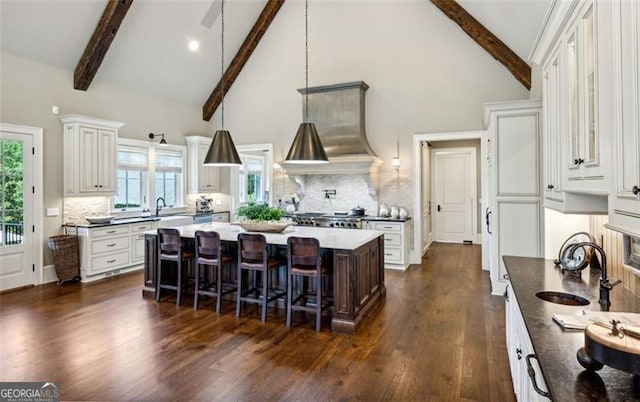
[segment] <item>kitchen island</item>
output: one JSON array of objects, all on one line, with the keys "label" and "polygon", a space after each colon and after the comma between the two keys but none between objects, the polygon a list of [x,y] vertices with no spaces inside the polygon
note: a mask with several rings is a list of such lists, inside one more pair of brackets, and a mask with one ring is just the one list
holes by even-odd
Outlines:
[{"label": "kitchen island", "polygon": [[[355,230],[293,226],[280,233],[264,233],[268,245],[286,247],[289,236],[310,237],[317,238],[323,252],[328,253],[332,267],[333,299],[333,307],[331,311],[331,330],[354,334],[361,322],[386,295],[384,279],[384,233],[376,230]],[[143,291],[143,297],[155,296],[157,256],[157,232],[154,230],[145,232],[145,281]],[[197,230],[214,231],[218,232],[222,241],[235,244],[239,233],[244,232],[240,227],[228,223],[215,222],[203,224],[197,224],[177,227],[185,241],[193,239]]]},{"label": "kitchen island", "polygon": [[[510,286],[505,294],[507,303],[512,303],[516,300],[535,354],[539,363],[543,378],[553,401],[624,401],[639,400],[640,396],[633,391],[631,374],[606,366],[598,372],[587,372],[578,362],[576,358],[577,351],[584,346],[584,331],[565,331],[551,319],[554,314],[574,314],[582,310],[601,311],[598,301],[600,271],[586,268],[579,277],[556,268],[551,260],[532,258],[505,256],[503,259],[509,276]],[[611,303],[610,312],[640,312],[640,298],[618,285],[610,293]],[[570,306],[552,303],[539,299],[535,294],[540,291],[551,291],[564,292],[580,296],[588,300],[591,304],[584,306]],[[509,344],[509,317],[507,317],[507,341],[510,355],[517,355],[518,349],[520,358],[515,364],[522,364],[527,351],[523,353],[518,344]],[[529,379],[525,370],[524,377],[528,385]],[[537,377],[538,384],[543,388],[541,379]],[[517,381],[514,377],[514,386]],[[508,315],[509,305],[506,309]]]}]

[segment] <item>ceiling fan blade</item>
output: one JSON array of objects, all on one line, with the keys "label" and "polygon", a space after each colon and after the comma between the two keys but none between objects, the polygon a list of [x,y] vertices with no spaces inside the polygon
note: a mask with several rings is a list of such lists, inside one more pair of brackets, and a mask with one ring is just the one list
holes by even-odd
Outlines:
[{"label": "ceiling fan blade", "polygon": [[206,28],[211,29],[211,28],[217,19],[221,12],[221,8],[222,0],[213,0],[207,12],[204,16],[200,24],[206,27]]}]

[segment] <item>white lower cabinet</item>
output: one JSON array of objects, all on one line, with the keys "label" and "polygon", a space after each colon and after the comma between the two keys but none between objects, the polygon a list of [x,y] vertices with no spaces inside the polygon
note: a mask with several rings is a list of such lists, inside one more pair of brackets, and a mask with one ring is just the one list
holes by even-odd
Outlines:
[{"label": "white lower cabinet", "polygon": [[156,222],[137,223],[117,225],[95,228],[79,228],[78,232],[80,243],[80,266],[82,281],[89,282],[111,276],[139,269],[144,262],[144,231],[155,229],[157,226]]},{"label": "white lower cabinet", "polygon": [[[534,383],[534,379],[537,386],[542,392],[548,393],[548,389],[545,383],[527,330],[516,297],[508,284],[505,293],[505,315],[506,343],[514,391],[517,400],[525,402],[534,401],[547,401],[551,398],[542,395],[535,390]],[[530,365],[535,374],[532,379],[529,374],[528,365]]]},{"label": "white lower cabinet", "polygon": [[406,269],[409,264],[409,251],[411,242],[410,235],[411,228],[408,221],[386,221],[364,220],[363,225],[365,229],[383,231],[384,233],[384,258],[385,268],[398,269]]}]

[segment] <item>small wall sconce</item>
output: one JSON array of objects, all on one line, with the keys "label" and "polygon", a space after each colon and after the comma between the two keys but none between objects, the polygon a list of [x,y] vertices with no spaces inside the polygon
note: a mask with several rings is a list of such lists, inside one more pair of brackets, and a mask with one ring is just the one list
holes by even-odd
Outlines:
[{"label": "small wall sconce", "polygon": [[397,141],[397,151],[396,155],[392,160],[392,165],[397,173],[399,174],[399,170],[401,162],[400,163],[399,154],[399,141]]},{"label": "small wall sconce", "polygon": [[161,139],[159,143],[159,145],[164,146],[168,145],[168,144],[165,139],[165,134],[159,134],[149,133],[149,138],[153,140],[156,137],[161,137]]}]

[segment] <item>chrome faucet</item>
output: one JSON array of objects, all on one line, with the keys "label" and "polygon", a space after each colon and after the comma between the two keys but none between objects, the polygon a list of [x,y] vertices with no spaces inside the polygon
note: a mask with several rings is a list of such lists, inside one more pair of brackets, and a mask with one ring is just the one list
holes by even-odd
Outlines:
[{"label": "chrome faucet", "polygon": [[[156,207],[155,216],[158,217],[159,215],[160,210],[164,207],[166,207],[166,204],[164,198],[160,197],[159,196],[156,200]],[[159,206],[159,202],[162,201],[163,206]]]},{"label": "chrome faucet", "polygon": [[581,242],[571,245],[570,258],[573,258],[573,255],[578,248],[590,247],[599,252],[601,259],[601,273],[599,291],[599,298],[598,303],[602,306],[603,310],[608,311],[609,307],[611,304],[609,294],[612,288],[621,283],[621,279],[610,284],[607,274],[606,259],[606,254],[602,247],[592,242]]}]

